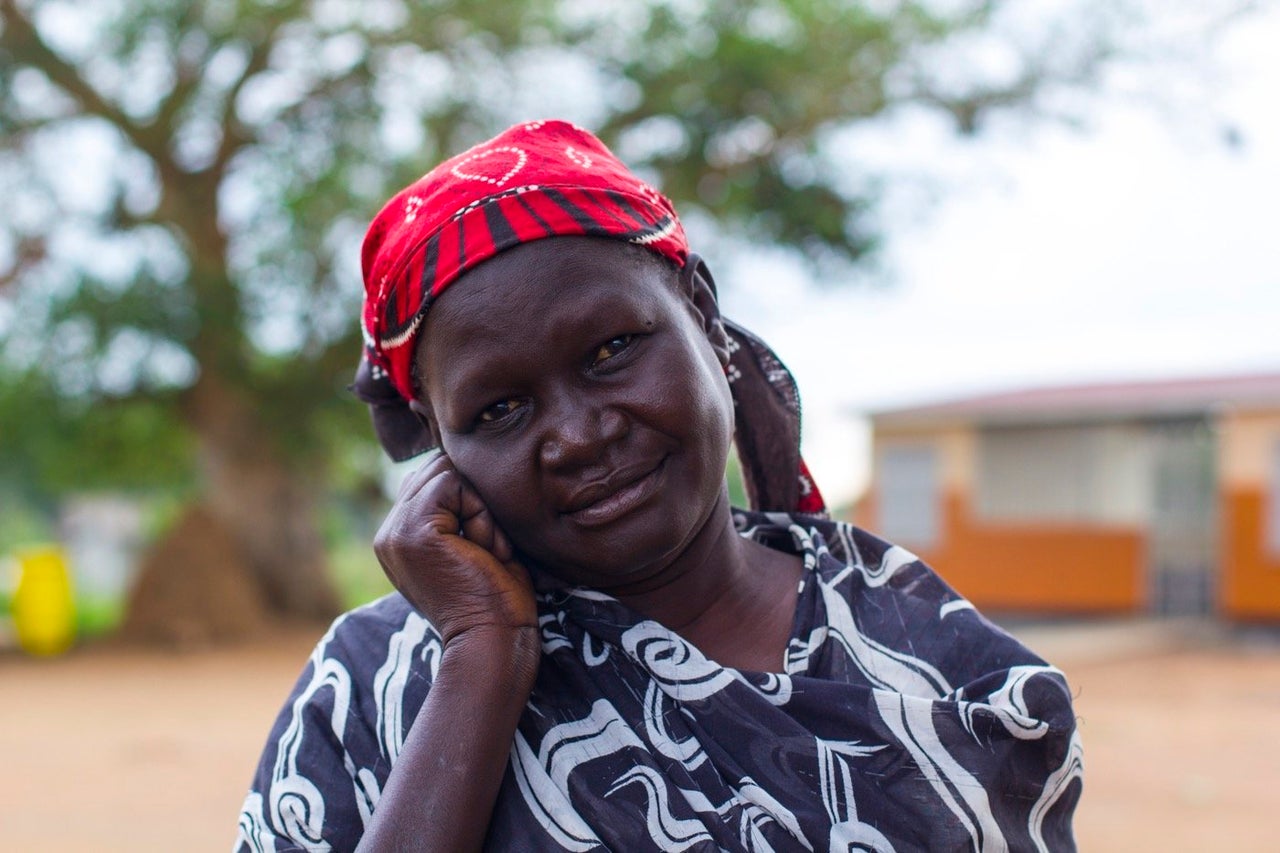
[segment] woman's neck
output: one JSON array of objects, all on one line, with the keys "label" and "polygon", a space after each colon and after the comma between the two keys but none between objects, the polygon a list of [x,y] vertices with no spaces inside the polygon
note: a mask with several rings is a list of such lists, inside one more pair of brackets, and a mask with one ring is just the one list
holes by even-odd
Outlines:
[{"label": "woman's neck", "polygon": [[721,497],[705,525],[677,558],[640,588],[605,590],[633,609],[681,635],[709,657],[726,666],[773,672],[781,668],[792,627],[801,562],[798,556],[779,552],[740,536],[734,526],[726,493]]}]

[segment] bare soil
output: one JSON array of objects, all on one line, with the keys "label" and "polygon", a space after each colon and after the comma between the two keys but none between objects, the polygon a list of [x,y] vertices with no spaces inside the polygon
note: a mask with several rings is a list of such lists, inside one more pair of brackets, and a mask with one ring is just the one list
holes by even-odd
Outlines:
[{"label": "bare soil", "polygon": [[[236,648],[168,653],[113,647],[84,648],[57,660],[38,661],[0,653],[0,851],[227,851],[234,837],[238,808],[267,731],[319,632],[309,630],[276,634]],[[1086,788],[1075,826],[1082,851],[1274,850],[1280,789],[1280,644],[1239,639],[1128,643],[1067,629],[1027,636],[1030,644],[1065,670],[1075,689],[1086,752]]]}]

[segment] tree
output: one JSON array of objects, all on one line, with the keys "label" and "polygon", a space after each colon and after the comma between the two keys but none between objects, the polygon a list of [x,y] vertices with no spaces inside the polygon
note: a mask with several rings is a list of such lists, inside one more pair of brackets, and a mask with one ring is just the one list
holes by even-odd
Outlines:
[{"label": "tree", "polygon": [[[280,613],[326,617],[337,609],[314,516],[335,446],[369,435],[362,411],[343,392],[358,352],[358,243],[364,224],[387,194],[442,158],[516,120],[559,111],[588,124],[669,193],[687,215],[709,210],[726,229],[798,249],[811,260],[853,264],[874,246],[869,189],[849,179],[831,142],[833,132],[910,103],[942,111],[964,132],[975,132],[991,110],[1035,108],[1048,92],[1090,85],[1116,52],[1116,5],[1071,49],[1044,51],[997,35],[1006,2],[878,3],[831,0],[616,2],[586,7],[549,0],[375,0],[138,0],[80,4],[67,0],[0,0],[0,177],[9,200],[0,213],[0,367],[70,403],[88,424],[134,423],[118,440],[143,451],[160,421],[189,437],[190,456],[207,507],[238,543],[269,607]],[[1005,58],[999,74],[942,75],[935,57],[977,45]]]}]

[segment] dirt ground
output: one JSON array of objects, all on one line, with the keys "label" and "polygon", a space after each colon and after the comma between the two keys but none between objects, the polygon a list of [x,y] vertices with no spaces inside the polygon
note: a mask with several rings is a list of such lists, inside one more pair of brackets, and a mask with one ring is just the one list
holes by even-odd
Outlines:
[{"label": "dirt ground", "polygon": [[[239,804],[268,728],[317,634],[292,632],[252,646],[225,650],[162,654],[94,647],[52,661],[33,661],[9,652],[0,655],[0,851],[225,851],[231,847]],[[1076,825],[1082,851],[1276,850],[1274,829],[1280,794],[1280,643],[1274,639],[1146,625],[1098,626],[1028,626],[1020,631],[1029,644],[1063,668],[1075,688],[1086,752],[1086,786]]]}]

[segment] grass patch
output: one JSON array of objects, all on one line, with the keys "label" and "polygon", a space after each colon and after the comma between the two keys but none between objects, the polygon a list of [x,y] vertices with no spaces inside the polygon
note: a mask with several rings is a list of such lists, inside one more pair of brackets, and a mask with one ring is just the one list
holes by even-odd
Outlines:
[{"label": "grass patch", "polygon": [[80,639],[88,639],[109,634],[119,626],[124,616],[125,596],[85,596],[77,598],[75,614],[77,635]]},{"label": "grass patch", "polygon": [[394,588],[386,577],[373,552],[371,543],[354,536],[342,538],[330,545],[328,553],[331,576],[336,586],[344,608],[357,607],[391,592]]}]

